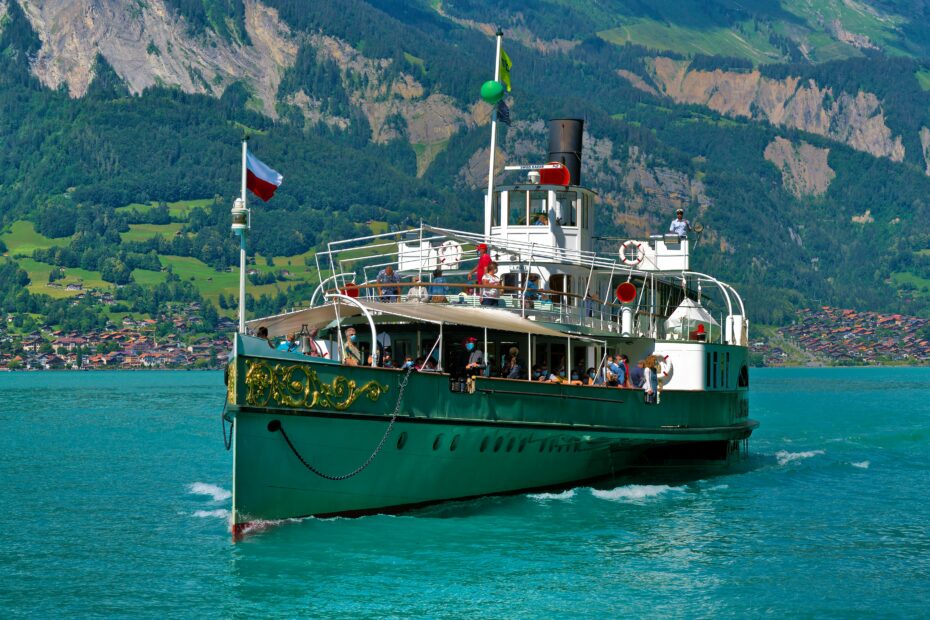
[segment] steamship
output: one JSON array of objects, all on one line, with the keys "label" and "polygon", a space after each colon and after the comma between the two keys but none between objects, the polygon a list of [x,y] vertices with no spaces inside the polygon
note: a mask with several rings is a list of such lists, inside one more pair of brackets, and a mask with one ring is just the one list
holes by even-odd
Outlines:
[{"label": "steamship", "polygon": [[[228,370],[226,420],[231,423],[234,454],[232,528],[239,535],[255,524],[291,518],[395,512],[437,502],[560,487],[609,476],[648,459],[733,459],[758,423],[748,417],[747,318],[741,297],[729,283],[689,268],[689,238],[670,233],[628,240],[609,253],[594,250],[597,194],[581,185],[583,120],[557,119],[550,122],[548,163],[510,167],[513,183],[492,188],[485,205],[484,231],[474,232],[429,226],[332,242],[316,259],[321,279],[308,308],[248,321],[246,333],[238,333]],[[575,367],[603,378],[608,355],[624,352],[634,366],[638,360],[658,360],[655,398],[647,398],[642,389],[577,384],[569,379]],[[480,303],[485,292],[470,277],[485,247],[498,266],[501,293],[495,303]],[[281,352],[268,344],[271,340],[299,332],[303,350]],[[565,370],[566,380],[533,380],[532,367]],[[484,365],[467,369],[466,341],[484,353]],[[503,379],[500,369],[514,354],[525,373]],[[377,277],[391,267],[397,278]],[[399,368],[387,360],[411,360]]]}]

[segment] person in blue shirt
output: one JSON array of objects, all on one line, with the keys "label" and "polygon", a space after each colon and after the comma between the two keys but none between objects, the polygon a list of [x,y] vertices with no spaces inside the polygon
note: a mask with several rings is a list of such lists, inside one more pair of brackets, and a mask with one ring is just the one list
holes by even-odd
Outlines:
[{"label": "person in blue shirt", "polygon": [[611,387],[615,387],[622,384],[620,376],[623,372],[619,365],[615,362],[613,357],[608,357],[605,376],[607,377],[606,384]]},{"label": "person in blue shirt", "polygon": [[299,344],[296,340],[296,333],[291,333],[287,335],[286,340],[282,341],[277,348],[278,351],[291,352],[295,352],[299,351]]},{"label": "person in blue shirt", "polygon": [[397,285],[400,281],[392,266],[389,265],[379,272],[376,278],[376,282],[381,285],[379,292],[380,301],[385,302],[395,302],[399,300],[399,287]]},{"label": "person in blue shirt", "polygon": [[529,274],[524,297],[524,306],[527,308],[534,308],[534,301],[539,299],[539,276],[536,274]]},{"label": "person in blue shirt", "polygon": [[677,234],[681,238],[687,238],[687,234],[692,228],[688,220],[684,219],[684,213],[683,209],[677,209],[676,214],[676,219],[672,220],[669,230],[669,232]]},{"label": "person in blue shirt", "polygon": [[434,303],[443,303],[448,300],[446,297],[449,293],[446,284],[447,280],[442,274],[441,268],[436,268],[432,274],[432,279],[431,284],[427,286],[427,291],[429,296],[429,300]]}]

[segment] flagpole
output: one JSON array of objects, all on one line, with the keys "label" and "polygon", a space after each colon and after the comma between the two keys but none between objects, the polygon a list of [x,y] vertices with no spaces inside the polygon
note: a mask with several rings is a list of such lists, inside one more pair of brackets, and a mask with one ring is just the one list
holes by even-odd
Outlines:
[{"label": "flagpole", "polygon": [[[240,230],[240,257],[239,290],[239,333],[246,334],[245,317],[246,313],[245,300],[246,276],[246,241],[247,231],[251,221],[248,221],[246,229]],[[241,208],[246,209],[247,161],[247,137],[244,137],[242,143],[242,162],[241,185]],[[251,216],[246,211],[248,220]]]},{"label": "flagpole", "polygon": [[[486,199],[485,220],[485,242],[490,238],[493,204],[494,176],[496,143],[497,137],[497,108],[495,104],[492,109],[491,122],[491,138],[489,162],[488,187]],[[496,33],[496,47],[494,80],[499,82],[500,74],[501,49],[503,32],[499,27]]]}]

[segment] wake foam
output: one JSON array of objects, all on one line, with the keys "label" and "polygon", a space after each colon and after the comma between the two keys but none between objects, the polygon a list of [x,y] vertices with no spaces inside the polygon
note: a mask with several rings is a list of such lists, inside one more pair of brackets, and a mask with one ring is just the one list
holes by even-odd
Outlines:
[{"label": "wake foam", "polygon": [[866,460],[865,461],[857,462],[853,462],[850,464],[854,467],[862,469],[868,469],[870,465],[870,461]]},{"label": "wake foam", "polygon": [[817,450],[798,452],[790,452],[782,450],[775,453],[775,456],[779,465],[783,466],[793,461],[810,458],[816,456],[825,454],[825,450]]},{"label": "wake foam", "polygon": [[609,490],[605,490],[591,489],[592,496],[602,499],[612,501],[633,501],[646,499],[659,496],[671,491],[680,492],[684,489],[680,487],[672,487],[668,485],[628,485]]},{"label": "wake foam", "polygon": [[228,519],[230,515],[229,510],[223,509],[217,509],[213,510],[198,510],[193,513],[193,517],[204,518],[217,518]]},{"label": "wake foam", "polygon": [[549,493],[529,494],[528,497],[537,500],[545,501],[546,500],[567,500],[573,498],[575,495],[575,490],[570,489],[560,493]]},{"label": "wake foam", "polygon": [[190,494],[210,496],[213,501],[222,501],[231,498],[231,492],[216,485],[202,482],[195,482],[187,486]]}]

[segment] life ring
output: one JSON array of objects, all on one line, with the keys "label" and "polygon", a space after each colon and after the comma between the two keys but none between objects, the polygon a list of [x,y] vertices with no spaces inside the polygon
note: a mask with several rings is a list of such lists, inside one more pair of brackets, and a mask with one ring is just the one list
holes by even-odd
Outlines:
[{"label": "life ring", "polygon": [[661,381],[662,385],[666,385],[672,378],[674,371],[673,363],[668,355],[660,357],[657,371],[657,379]]},{"label": "life ring", "polygon": [[460,244],[452,240],[448,240],[442,243],[438,251],[439,260],[439,264],[445,267],[452,268],[456,268],[460,262],[462,257],[462,248]]},{"label": "life ring", "polygon": [[[620,247],[620,259],[623,264],[628,265],[637,265],[642,262],[645,256],[645,253],[642,247],[642,243],[632,240],[626,240]],[[628,252],[629,248],[633,250],[633,252]],[[631,254],[635,253],[635,259]]]}]

